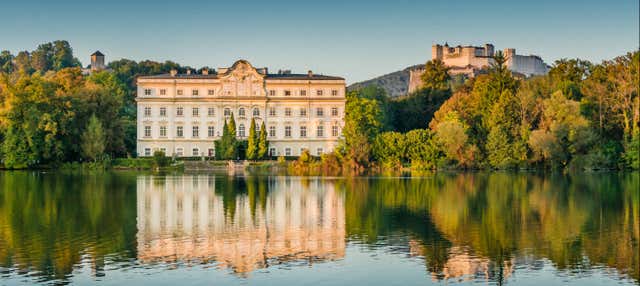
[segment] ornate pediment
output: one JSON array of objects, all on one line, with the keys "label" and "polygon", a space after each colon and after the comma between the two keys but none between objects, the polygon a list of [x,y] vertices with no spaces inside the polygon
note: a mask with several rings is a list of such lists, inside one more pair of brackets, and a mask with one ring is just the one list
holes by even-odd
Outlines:
[{"label": "ornate pediment", "polygon": [[238,60],[229,68],[219,75],[220,81],[221,81],[224,95],[233,96],[265,96],[264,83],[264,79],[265,75],[260,73],[246,60]]}]

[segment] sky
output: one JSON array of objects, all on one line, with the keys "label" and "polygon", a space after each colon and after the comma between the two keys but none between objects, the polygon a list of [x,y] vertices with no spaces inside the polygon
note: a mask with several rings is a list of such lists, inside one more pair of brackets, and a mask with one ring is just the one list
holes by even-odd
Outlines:
[{"label": "sky", "polygon": [[119,59],[173,61],[194,67],[227,67],[240,58],[248,60],[256,67],[268,67],[271,72],[286,68],[302,74],[311,69],[314,73],[342,76],[351,84],[425,62],[431,58],[431,46],[437,43],[453,45],[480,45],[492,42],[497,49],[514,48],[518,54],[537,54],[549,64],[560,58],[578,58],[599,62],[639,49],[639,0],[568,0],[506,1],[478,0],[436,1],[425,0],[361,1],[334,0],[260,1],[187,1],[85,0],[79,1],[3,0],[0,6],[0,50],[8,50],[15,54],[22,50],[34,50],[38,44],[61,39],[69,41],[77,58],[85,65],[89,63],[89,55],[96,50],[104,52],[107,61]]}]

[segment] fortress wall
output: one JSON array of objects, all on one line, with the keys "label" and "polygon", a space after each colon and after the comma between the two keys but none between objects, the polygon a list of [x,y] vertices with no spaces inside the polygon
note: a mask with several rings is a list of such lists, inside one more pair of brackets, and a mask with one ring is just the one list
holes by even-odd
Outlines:
[{"label": "fortress wall", "polygon": [[527,76],[538,75],[543,75],[547,73],[548,69],[545,63],[544,63],[540,57],[532,56],[514,55],[507,61],[507,65],[511,71],[517,72],[523,74]]}]

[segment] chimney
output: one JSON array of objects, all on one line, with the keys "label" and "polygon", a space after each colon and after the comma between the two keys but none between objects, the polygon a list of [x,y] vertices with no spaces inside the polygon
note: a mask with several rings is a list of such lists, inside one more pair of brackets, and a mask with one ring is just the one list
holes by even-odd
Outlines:
[{"label": "chimney", "polygon": [[177,70],[175,69],[171,69],[170,72],[171,77],[172,76],[176,76],[177,72]]},{"label": "chimney", "polygon": [[209,70],[207,68],[203,68],[205,69],[202,69],[202,74],[204,75],[208,75],[209,74]]},{"label": "chimney", "polygon": [[187,69],[186,72],[187,75],[190,75],[191,73],[191,69]]},{"label": "chimney", "polygon": [[313,77],[313,73],[312,70],[309,70],[308,73],[308,77]]}]

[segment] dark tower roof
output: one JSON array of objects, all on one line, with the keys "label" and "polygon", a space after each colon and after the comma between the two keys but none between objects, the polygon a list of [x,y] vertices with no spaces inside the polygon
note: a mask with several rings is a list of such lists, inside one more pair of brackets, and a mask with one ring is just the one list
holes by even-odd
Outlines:
[{"label": "dark tower roof", "polygon": [[103,54],[99,51],[97,51],[92,54],[90,55],[93,56],[104,56],[104,54]]}]

